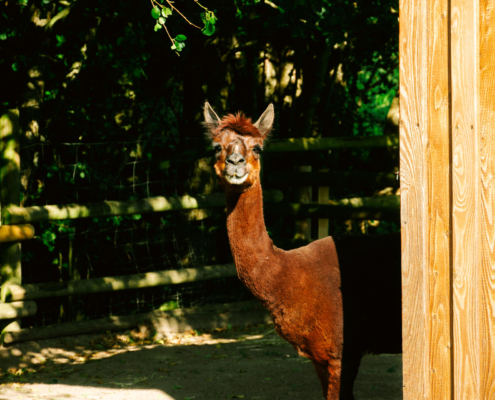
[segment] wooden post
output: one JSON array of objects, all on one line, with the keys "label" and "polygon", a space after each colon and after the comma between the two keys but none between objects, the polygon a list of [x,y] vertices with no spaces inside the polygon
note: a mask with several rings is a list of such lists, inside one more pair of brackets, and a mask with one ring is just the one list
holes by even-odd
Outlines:
[{"label": "wooden post", "polygon": [[495,106],[495,28],[493,0],[400,0],[400,66],[401,216],[402,240],[404,399],[450,399],[482,400],[495,398],[495,248]]},{"label": "wooden post", "polygon": [[[318,219],[318,239],[319,239],[329,236],[329,219]],[[329,186],[319,186],[318,189],[318,204],[329,205]],[[328,172],[328,169],[323,169],[319,172]]]},{"label": "wooden post", "polygon": [[479,165],[477,170],[479,186],[478,204],[479,227],[481,231],[479,238],[471,238],[470,244],[481,245],[482,250],[479,259],[477,283],[478,302],[482,305],[477,307],[479,321],[478,332],[472,332],[479,336],[474,339],[479,346],[479,356],[480,376],[479,380],[480,398],[495,398],[495,388],[493,384],[495,380],[495,320],[493,310],[495,303],[495,292],[493,288],[495,260],[495,250],[493,246],[493,239],[495,235],[495,227],[493,219],[495,203],[495,188],[493,182],[493,178],[495,170],[495,111],[494,107],[495,91],[495,35],[493,31],[495,22],[493,16],[494,6],[493,1],[480,0],[480,17],[475,21],[480,23],[479,31],[481,36],[477,48],[471,51],[478,51],[479,57],[479,101],[477,135],[478,141],[477,145]]},{"label": "wooden post", "polygon": [[[307,240],[311,240],[311,218],[296,221],[296,232],[295,239]],[[299,198],[299,202],[303,204],[310,203],[312,200],[312,190],[311,186],[303,186],[298,189]],[[301,167],[296,167],[299,171],[306,172],[311,172],[312,166],[299,166]]]},{"label": "wooden post", "polygon": [[29,224],[24,224],[22,225],[8,225],[0,226],[0,243],[16,242],[26,240],[32,239],[35,235],[35,231],[33,226]]},{"label": "wooden post", "polygon": [[[454,399],[487,399],[491,397],[481,396],[480,375],[485,373],[480,351],[482,347],[478,341],[482,339],[480,319],[484,314],[482,309],[486,306],[493,307],[493,304],[483,304],[479,291],[482,287],[480,279],[483,275],[481,268],[481,258],[488,248],[480,248],[480,242],[489,231],[482,233],[481,229],[489,229],[483,222],[480,186],[482,177],[479,171],[480,166],[478,108],[479,94],[478,82],[479,76],[479,20],[479,0],[462,1],[451,0],[451,80],[452,102],[451,109],[452,133],[452,197],[453,313],[453,381]],[[488,140],[486,144],[490,149],[491,134],[486,131]],[[490,161],[491,155],[486,153],[486,161]],[[494,173],[493,167],[488,173]],[[487,316],[490,320],[491,310]],[[495,55],[493,48],[490,54]],[[495,88],[492,82],[492,93]]]},{"label": "wooden post", "polygon": [[[0,209],[12,205],[18,206],[20,202],[20,163],[18,143],[19,127],[19,115],[17,110],[8,112],[8,113],[0,117]],[[12,243],[0,243],[0,285],[7,283],[21,284],[21,248],[18,242]],[[3,330],[8,331],[20,329],[19,322],[14,322],[8,326]]]}]

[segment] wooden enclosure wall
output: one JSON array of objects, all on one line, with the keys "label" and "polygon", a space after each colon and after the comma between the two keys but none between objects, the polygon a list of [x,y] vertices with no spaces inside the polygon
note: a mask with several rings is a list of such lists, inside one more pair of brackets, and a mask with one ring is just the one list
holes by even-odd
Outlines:
[{"label": "wooden enclosure wall", "polygon": [[494,219],[495,183],[495,0],[400,0],[400,87],[401,203],[403,299],[404,399],[495,399],[495,223]]}]

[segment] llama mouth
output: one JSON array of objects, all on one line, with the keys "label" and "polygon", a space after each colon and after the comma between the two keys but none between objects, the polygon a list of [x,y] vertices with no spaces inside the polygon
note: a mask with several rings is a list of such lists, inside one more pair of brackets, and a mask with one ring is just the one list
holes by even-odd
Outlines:
[{"label": "llama mouth", "polygon": [[238,177],[237,175],[232,176],[228,175],[225,175],[226,180],[231,184],[234,185],[240,185],[245,182],[248,176],[248,175],[247,171],[242,177]]}]

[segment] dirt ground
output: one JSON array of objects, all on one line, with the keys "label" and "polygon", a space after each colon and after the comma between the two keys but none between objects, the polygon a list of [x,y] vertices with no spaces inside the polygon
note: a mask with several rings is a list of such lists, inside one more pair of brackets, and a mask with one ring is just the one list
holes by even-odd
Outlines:
[{"label": "dirt ground", "polygon": [[[297,355],[291,346],[277,336],[271,326],[260,325],[241,329],[220,330],[202,334],[191,332],[158,341],[150,339],[147,332],[132,331],[78,336],[24,343],[0,349],[0,400],[12,399],[45,399],[56,400],[67,399],[152,400],[156,399],[173,400],[255,399],[322,400],[322,396],[319,382],[310,361]],[[401,357],[397,355],[367,356],[363,359],[354,392],[357,400],[391,400],[402,399],[402,374]]]}]

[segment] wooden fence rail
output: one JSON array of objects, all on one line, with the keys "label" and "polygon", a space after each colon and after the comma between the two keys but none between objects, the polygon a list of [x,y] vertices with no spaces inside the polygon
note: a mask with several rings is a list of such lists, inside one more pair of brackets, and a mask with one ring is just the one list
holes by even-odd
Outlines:
[{"label": "wooden fence rail", "polygon": [[271,324],[272,321],[268,312],[258,301],[244,301],[228,304],[208,305],[194,308],[163,311],[157,310],[145,313],[121,316],[111,316],[97,320],[70,322],[49,326],[23,329],[11,332],[4,332],[1,338],[2,343],[9,345],[16,342],[54,338],[65,336],[85,334],[111,330],[129,329],[141,325],[152,326],[160,334],[178,333],[194,330],[202,331],[206,330],[225,329],[231,326],[240,326],[245,325],[247,320],[251,323],[258,323]]},{"label": "wooden fence rail", "polygon": [[327,205],[319,204],[302,204],[284,203],[275,205],[271,204],[265,205],[266,215],[289,216],[297,218],[301,218],[348,219],[385,220],[392,220],[397,221],[400,217],[400,196],[384,196],[379,197],[344,199],[339,200]]},{"label": "wooden fence rail", "polygon": [[326,172],[279,171],[274,171],[264,176],[264,183],[288,186],[316,186],[343,187],[351,189],[381,188],[388,187],[398,188],[401,184],[394,173],[353,172],[336,172],[332,171]]},{"label": "wooden fence rail", "polygon": [[11,302],[76,295],[135,289],[202,281],[212,279],[231,277],[237,276],[237,272],[234,264],[223,264],[225,265],[207,266],[200,268],[189,268],[178,270],[172,270],[130,275],[87,279],[74,281],[59,282],[40,284],[16,285],[6,284],[2,286],[0,302]]},{"label": "wooden fence rail", "polygon": [[29,224],[25,224],[23,225],[0,226],[0,243],[15,242],[32,239],[35,235],[35,231],[33,226]]},{"label": "wooden fence rail", "polygon": [[399,135],[382,135],[384,136],[364,137],[346,137],[324,138],[300,138],[278,139],[272,139],[268,141],[263,152],[272,153],[296,152],[315,151],[321,151],[335,149],[371,148],[388,147],[395,147],[399,146]]},{"label": "wooden fence rail", "polygon": [[21,318],[29,316],[35,315],[37,310],[36,303],[33,301],[19,301],[5,304],[0,304],[0,320]]},{"label": "wooden fence rail", "polygon": [[[186,196],[178,197],[157,197],[146,199],[126,201],[110,201],[89,203],[82,205],[75,204],[63,205],[54,205],[27,207],[26,208],[14,206],[7,207],[2,209],[2,220],[4,224],[16,224],[29,223],[52,220],[78,219],[83,218],[123,215],[141,214],[155,212],[166,212],[206,208],[225,207],[226,203],[224,193],[216,193],[207,195],[199,195],[196,197]],[[265,203],[278,202],[283,199],[283,195],[281,191],[275,190],[263,191],[263,198]]]}]

